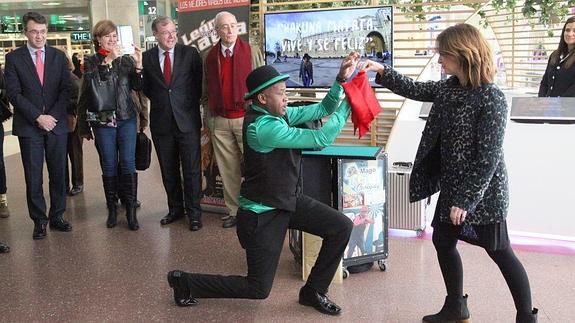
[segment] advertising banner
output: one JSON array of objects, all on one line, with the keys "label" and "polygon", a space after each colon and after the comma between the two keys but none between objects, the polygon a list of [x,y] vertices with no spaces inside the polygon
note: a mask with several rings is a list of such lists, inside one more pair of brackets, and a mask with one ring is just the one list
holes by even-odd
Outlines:
[{"label": "advertising banner", "polygon": [[[178,5],[178,26],[179,42],[187,46],[192,46],[198,49],[202,57],[220,40],[214,28],[214,19],[217,13],[224,11],[232,13],[238,21],[238,33],[244,40],[248,41],[249,11],[250,1],[246,0],[179,0]],[[201,159],[202,175],[202,208],[211,211],[226,212],[223,194],[223,183],[214,154],[209,132],[207,129],[202,129],[201,138],[201,145],[202,155]]]},{"label": "advertising banner", "polygon": [[342,190],[343,205],[342,206],[342,212],[352,220],[354,225],[347,249],[344,255],[344,259],[369,255],[383,252],[385,235],[384,226],[385,188],[384,175],[385,168],[383,159],[377,160],[355,160],[343,161],[341,166]]}]

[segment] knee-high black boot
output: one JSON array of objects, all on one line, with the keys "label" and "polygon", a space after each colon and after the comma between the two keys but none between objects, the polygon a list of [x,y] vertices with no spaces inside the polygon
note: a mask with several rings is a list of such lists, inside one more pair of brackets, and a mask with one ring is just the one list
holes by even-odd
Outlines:
[{"label": "knee-high black boot", "polygon": [[533,308],[531,312],[532,313],[522,313],[518,312],[516,316],[516,323],[537,323],[538,310],[537,308]]},{"label": "knee-high black boot", "polygon": [[447,296],[445,300],[444,304],[441,310],[437,313],[432,315],[428,315],[423,317],[422,321],[428,323],[464,323],[469,322],[470,315],[469,311],[467,307],[467,295],[463,296]]},{"label": "knee-high black boot", "polygon": [[117,223],[117,211],[116,198],[117,194],[118,178],[115,176],[110,177],[102,176],[103,184],[105,195],[106,203],[108,211],[108,216],[106,224],[107,228],[113,228]]},{"label": "knee-high black boot", "polygon": [[120,176],[122,194],[119,195],[122,201],[126,208],[126,215],[128,223],[129,228],[134,231],[139,229],[139,226],[136,214],[136,201],[138,180],[137,179],[137,172],[132,174],[124,174]]}]

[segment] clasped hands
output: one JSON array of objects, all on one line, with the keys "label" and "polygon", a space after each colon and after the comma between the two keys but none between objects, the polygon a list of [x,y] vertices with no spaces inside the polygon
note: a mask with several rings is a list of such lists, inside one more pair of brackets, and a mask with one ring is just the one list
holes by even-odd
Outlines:
[{"label": "clasped hands", "polygon": [[37,126],[41,129],[47,131],[51,131],[56,127],[58,120],[57,120],[53,117],[50,115],[40,115],[36,120]]},{"label": "clasped hands", "polygon": [[383,75],[385,69],[384,65],[374,61],[370,60],[360,61],[360,55],[356,52],[352,52],[343,60],[338,75],[338,79],[346,80],[352,75],[356,68],[360,70],[369,71],[374,71],[382,75]]}]

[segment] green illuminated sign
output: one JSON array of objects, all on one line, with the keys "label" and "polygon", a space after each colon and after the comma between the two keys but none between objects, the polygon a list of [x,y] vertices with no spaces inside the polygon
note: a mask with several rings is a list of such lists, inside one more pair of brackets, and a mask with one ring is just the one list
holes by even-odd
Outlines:
[{"label": "green illuminated sign", "polygon": [[86,31],[75,31],[70,33],[70,37],[72,42],[86,42],[91,40],[91,36],[90,32]]}]

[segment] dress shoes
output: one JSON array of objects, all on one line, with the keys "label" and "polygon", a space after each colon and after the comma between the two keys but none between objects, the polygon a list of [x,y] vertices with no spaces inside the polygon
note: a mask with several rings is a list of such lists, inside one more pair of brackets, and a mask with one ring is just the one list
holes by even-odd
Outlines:
[{"label": "dress shoes", "polygon": [[225,215],[221,216],[221,220],[224,221],[230,218],[232,216],[228,214],[223,214]]},{"label": "dress shoes", "polygon": [[63,219],[57,219],[59,220],[50,221],[50,229],[53,230],[64,232],[68,232],[72,231],[72,226],[70,223]]},{"label": "dress shoes", "polygon": [[230,228],[236,226],[237,220],[236,216],[230,216],[228,219],[223,222],[222,227],[225,228]]},{"label": "dress shoes", "polygon": [[161,225],[166,225],[174,222],[182,218],[183,216],[183,214],[177,214],[170,212],[160,220]]},{"label": "dress shoes", "polygon": [[320,312],[325,314],[332,315],[339,315],[341,312],[341,308],[328,298],[327,295],[318,292],[312,288],[306,285],[305,285],[300,289],[299,296],[299,303],[303,305],[313,307]]},{"label": "dress shoes", "polygon": [[68,195],[70,196],[74,196],[79,194],[83,192],[83,185],[78,185],[80,186],[74,186],[69,190]]},{"label": "dress shoes", "polygon": [[45,222],[40,222],[42,223],[36,222],[35,222],[34,226],[33,235],[33,239],[36,240],[44,239],[46,236],[46,229],[47,223]]},{"label": "dress shoes", "polygon": [[176,270],[177,271],[169,271],[167,278],[169,285],[174,291],[174,299],[177,306],[184,307],[197,305],[198,301],[194,298],[192,296],[184,276],[184,272]]},{"label": "dress shoes", "polygon": [[189,227],[190,231],[196,231],[200,230],[203,226],[201,220],[190,220],[190,222]]},{"label": "dress shoes", "polygon": [[0,242],[0,253],[6,253],[10,252],[10,250],[9,246],[4,243]]}]

